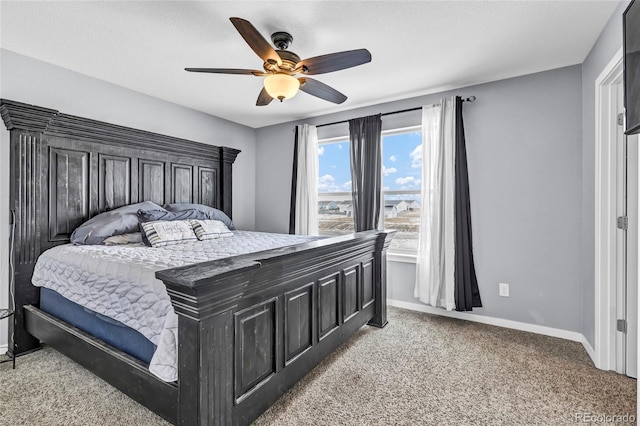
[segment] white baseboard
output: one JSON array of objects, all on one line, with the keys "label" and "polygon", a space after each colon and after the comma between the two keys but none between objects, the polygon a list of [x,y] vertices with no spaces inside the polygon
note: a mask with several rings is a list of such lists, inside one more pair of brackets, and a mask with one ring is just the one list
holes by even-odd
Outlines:
[{"label": "white baseboard", "polygon": [[596,360],[596,355],[595,350],[587,340],[585,336],[581,334],[581,339],[580,341],[585,349],[587,353],[596,367],[602,369],[597,365]]},{"label": "white baseboard", "polygon": [[443,309],[421,304],[406,302],[388,299],[387,304],[395,307],[437,315],[443,316],[508,328],[565,339],[582,343],[590,357],[594,359],[595,352],[586,340],[583,334],[576,332],[538,325],[503,319],[478,315],[470,313],[454,311],[447,311]]},{"label": "white baseboard", "polygon": [[0,344],[0,354],[5,354],[8,350],[8,344]]}]

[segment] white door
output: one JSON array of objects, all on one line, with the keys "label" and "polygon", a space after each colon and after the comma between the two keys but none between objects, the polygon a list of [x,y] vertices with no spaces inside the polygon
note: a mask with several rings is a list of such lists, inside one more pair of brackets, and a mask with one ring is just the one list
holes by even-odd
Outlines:
[{"label": "white door", "polygon": [[[638,159],[639,152],[637,137],[626,137],[623,133],[623,127],[619,121],[617,129],[616,148],[617,156],[616,179],[617,183],[616,206],[618,221],[616,244],[616,320],[614,324],[616,339],[616,372],[637,378],[637,334],[638,274]],[[621,82],[617,86],[617,101],[619,114],[623,112],[623,86]]]}]

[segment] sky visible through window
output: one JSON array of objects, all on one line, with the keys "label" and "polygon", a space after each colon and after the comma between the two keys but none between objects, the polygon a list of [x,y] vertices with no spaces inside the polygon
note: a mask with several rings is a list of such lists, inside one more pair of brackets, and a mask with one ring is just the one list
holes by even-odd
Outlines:
[{"label": "sky visible through window", "polygon": [[[421,140],[421,133],[416,132],[383,136],[383,190],[419,190],[421,181],[421,163],[422,159]],[[351,191],[351,178],[348,139],[340,142],[319,144],[319,172],[318,193],[335,192],[344,192]]]},{"label": "sky visible through window", "polygon": [[[381,211],[383,215],[385,229],[392,229],[396,232],[390,248],[396,252],[414,253],[417,249],[421,206],[421,194],[422,140],[421,131],[384,135],[382,140],[383,162],[383,178],[384,204]],[[318,150],[319,168],[318,179],[318,224],[320,234],[329,236],[340,235],[354,232],[354,227],[351,189],[350,154],[348,138],[344,140],[320,144]]]}]

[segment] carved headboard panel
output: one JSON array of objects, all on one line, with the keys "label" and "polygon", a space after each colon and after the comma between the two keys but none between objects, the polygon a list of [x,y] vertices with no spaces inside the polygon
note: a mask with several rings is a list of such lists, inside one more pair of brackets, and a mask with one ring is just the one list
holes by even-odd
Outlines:
[{"label": "carved headboard panel", "polygon": [[10,135],[10,208],[15,214],[15,228],[14,243],[16,327],[14,353],[21,353],[37,346],[37,342],[23,330],[22,305],[37,304],[39,293],[30,283],[34,265],[40,253],[51,247],[68,242],[70,235],[77,226],[98,213],[136,202],[148,200],[161,204],[179,202],[195,202],[215,207],[232,216],[232,164],[240,151],[232,148],[214,146],[115,125],[61,113],[55,110],[7,100],[0,100],[0,112]]}]

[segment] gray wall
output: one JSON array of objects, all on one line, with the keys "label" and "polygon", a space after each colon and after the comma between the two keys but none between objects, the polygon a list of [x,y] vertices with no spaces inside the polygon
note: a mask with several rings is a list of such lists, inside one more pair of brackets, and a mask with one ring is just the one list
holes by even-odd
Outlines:
[{"label": "gray wall", "polygon": [[[466,88],[449,92],[405,100],[307,120],[312,125],[381,112],[393,111],[435,103],[443,96],[460,95],[477,95],[477,102],[464,105],[476,264],[484,308],[475,310],[477,314],[575,331],[582,331],[581,230],[580,216],[582,183],[581,174],[582,107],[581,102],[581,66],[569,67]],[[256,209],[256,228],[263,231],[286,232],[288,228],[289,193],[294,122],[257,130]],[[389,266],[389,295],[393,299],[419,303],[413,296],[415,265],[392,262]],[[420,123],[420,114],[413,113],[402,117],[398,115],[384,118],[385,128]],[[511,298],[498,297],[498,282],[511,283]],[[323,127],[324,137],[330,132]]]},{"label": "gray wall", "polygon": [[[234,166],[233,199],[233,222],[241,229],[255,229],[255,130],[247,127],[155,98],[6,50],[0,49],[0,97],[60,110],[65,113],[215,145],[224,145],[242,150]],[[8,282],[8,233],[6,225],[8,221],[9,179],[8,157],[9,153],[8,132],[0,124],[0,242],[0,307],[7,306]],[[0,324],[0,346],[6,344],[6,324]]]},{"label": "gray wall", "polygon": [[595,319],[595,271],[594,267],[595,255],[595,81],[623,44],[622,21],[622,14],[630,2],[624,0],[614,13],[584,62],[582,66],[582,93],[583,103],[582,122],[583,134],[582,157],[582,267],[583,293],[583,333],[589,343],[594,347]]}]

